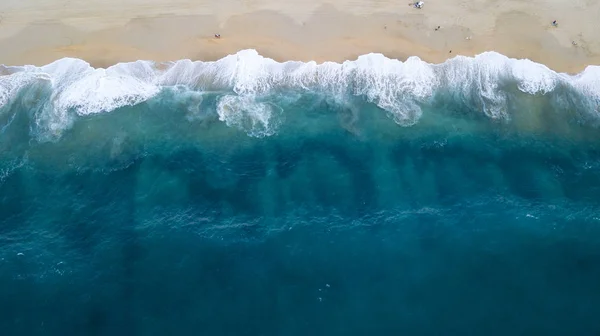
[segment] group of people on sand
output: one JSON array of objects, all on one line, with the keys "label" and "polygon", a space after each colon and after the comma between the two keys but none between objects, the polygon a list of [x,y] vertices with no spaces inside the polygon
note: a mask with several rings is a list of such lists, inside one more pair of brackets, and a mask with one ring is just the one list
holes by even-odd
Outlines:
[{"label": "group of people on sand", "polygon": [[422,9],[424,4],[424,2],[422,1],[419,1],[415,2],[409,5],[411,5],[415,7],[415,8]]}]

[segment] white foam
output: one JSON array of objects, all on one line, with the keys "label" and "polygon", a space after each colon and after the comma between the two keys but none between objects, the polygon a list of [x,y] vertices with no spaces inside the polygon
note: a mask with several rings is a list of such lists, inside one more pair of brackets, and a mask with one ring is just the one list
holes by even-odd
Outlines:
[{"label": "white foam", "polygon": [[362,56],[354,63],[357,67],[354,75],[355,85],[355,94],[364,96],[370,101],[375,103],[381,108],[389,112],[397,123],[404,125],[410,125],[416,123],[421,115],[421,110],[417,103],[422,102],[433,94],[434,88],[439,84],[432,67],[416,57],[411,57],[405,62],[389,59],[379,53]]},{"label": "white foam", "polygon": [[106,70],[97,69],[87,76],[71,84],[57,95],[55,103],[56,108],[62,110],[75,109],[79,115],[85,115],[104,112],[111,111],[124,106],[129,106],[138,104],[154,96],[159,91],[158,87],[132,76],[117,74],[111,74],[112,67]]},{"label": "white foam", "polygon": [[254,50],[243,50],[214,62],[207,62],[184,60],[159,64],[147,61],[121,63],[105,69],[96,69],[80,59],[65,58],[44,66],[0,67],[0,107],[9,103],[22,88],[42,81],[50,84],[52,94],[46,110],[51,116],[54,131],[58,132],[67,125],[70,114],[86,115],[113,111],[124,106],[136,105],[153,97],[165,87],[184,86],[192,90],[222,92],[228,94],[219,100],[219,117],[230,126],[249,127],[248,133],[272,134],[273,115],[277,109],[268,103],[260,102],[261,98],[280,90],[323,93],[341,102],[350,95],[361,96],[385,110],[400,125],[412,125],[418,121],[422,113],[421,109],[440,89],[445,90],[492,118],[509,118],[506,109],[508,97],[504,86],[514,85],[525,94],[550,94],[558,85],[569,86],[588,96],[590,107],[597,112],[600,105],[600,66],[591,66],[577,76],[556,73],[545,66],[528,60],[515,60],[494,52],[488,52],[472,57],[459,56],[437,65],[427,63],[414,56],[404,62],[388,58],[380,54],[363,55],[356,60],[342,63],[288,62],[280,63],[260,55]]},{"label": "white foam", "polygon": [[217,112],[219,116],[219,120],[224,121],[229,127],[236,127],[247,132],[249,136],[261,137],[273,135],[281,121],[281,108],[271,103],[265,102],[257,102],[251,97],[245,96],[225,95],[218,100],[217,107]]},{"label": "white foam", "polygon": [[595,107],[595,111],[600,115],[600,66],[588,66],[583,72],[573,77],[569,77],[571,85],[572,85],[580,92],[586,97],[592,100],[593,107]]},{"label": "white foam", "polygon": [[22,88],[29,86],[40,80],[49,79],[48,77],[40,76],[31,73],[23,72],[18,72],[10,75],[0,76],[0,108],[9,103],[16,95]]},{"label": "white foam", "polygon": [[76,59],[64,59],[45,66],[41,70],[50,74],[53,79],[52,83],[54,89],[52,99],[57,110],[65,110],[74,109],[78,114],[83,115],[112,111],[120,107],[138,104],[154,96],[160,90],[155,84],[156,70],[151,62],[140,61],[115,65],[106,69],[94,69],[86,62]]}]

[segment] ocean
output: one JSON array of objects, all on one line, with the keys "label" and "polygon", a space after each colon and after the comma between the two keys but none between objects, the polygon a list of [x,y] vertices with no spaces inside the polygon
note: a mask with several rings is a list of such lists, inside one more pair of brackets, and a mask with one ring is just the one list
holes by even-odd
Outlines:
[{"label": "ocean", "polygon": [[345,63],[278,63],[247,49],[214,62],[131,62],[97,70],[79,59],[63,59],[45,66],[0,67],[0,331],[6,335],[598,335],[600,326],[600,67],[591,66],[577,76],[557,73],[540,64],[489,52],[471,58],[458,56],[441,64],[429,64],[415,57],[402,62],[373,53]]}]

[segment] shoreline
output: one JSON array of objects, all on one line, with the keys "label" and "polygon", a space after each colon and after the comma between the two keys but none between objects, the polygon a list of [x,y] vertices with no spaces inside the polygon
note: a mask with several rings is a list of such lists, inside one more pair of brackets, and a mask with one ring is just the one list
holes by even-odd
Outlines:
[{"label": "shoreline", "polygon": [[[384,0],[382,3],[397,9],[395,13],[385,12],[387,7],[360,7],[356,3],[341,12],[338,8],[344,1],[307,5],[300,3],[279,4],[271,0],[254,1],[257,9],[245,8],[246,12],[239,11],[232,0],[226,0],[222,7],[230,10],[227,14],[197,15],[192,8],[188,10],[190,16],[180,13],[185,7],[209,9],[220,6],[200,1],[205,7],[186,1],[169,5],[165,0],[150,0],[155,3],[145,6],[124,1],[131,4],[131,11],[102,13],[101,9],[106,9],[116,2],[109,0],[103,4],[96,0],[91,0],[89,12],[77,12],[76,8],[58,10],[41,22],[35,10],[0,8],[2,18],[0,24],[0,64],[13,65],[43,65],[65,57],[81,58],[96,67],[106,67],[121,62],[148,60],[159,62],[186,59],[208,61],[216,60],[244,49],[255,49],[263,56],[281,62],[290,60],[315,62],[355,60],[358,56],[371,53],[381,53],[390,58],[405,60],[412,55],[430,63],[441,63],[457,55],[472,56],[487,51],[494,51],[512,58],[526,58],[545,65],[557,72],[580,73],[587,65],[600,65],[600,31],[595,33],[584,18],[578,19],[579,23],[568,19],[572,13],[564,12],[565,22],[559,20],[559,27],[553,27],[538,14],[527,13],[525,5],[513,0],[505,1],[503,9],[496,12],[490,9],[495,0],[475,1],[480,6],[481,16],[473,15],[479,9],[467,10],[454,6],[465,2],[454,0],[443,4],[430,1],[420,10],[401,3]],[[41,3],[51,6],[67,0],[30,0],[29,3]],[[593,16],[600,4],[596,4],[585,16]],[[536,2],[556,2],[556,0],[540,0]],[[168,14],[154,15],[161,10]],[[218,39],[213,36],[217,33],[222,36]]]}]

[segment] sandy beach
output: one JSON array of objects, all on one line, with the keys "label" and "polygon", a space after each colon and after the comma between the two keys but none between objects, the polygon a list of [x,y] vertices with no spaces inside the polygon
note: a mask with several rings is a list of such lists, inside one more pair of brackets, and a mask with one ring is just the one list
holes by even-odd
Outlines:
[{"label": "sandy beach", "polygon": [[[528,58],[562,72],[579,72],[587,66],[600,64],[600,2],[589,0],[535,0],[531,1],[503,0],[427,0],[421,10],[409,5],[409,1],[374,0],[364,1],[349,0],[313,1],[289,0],[223,0],[218,2],[205,0],[94,0],[85,1],[61,0],[9,0],[0,2],[0,64],[15,65],[31,64],[42,65],[64,57],[82,58],[95,66],[105,67],[120,62],[142,59],[161,61],[181,59],[214,60],[243,49],[255,49],[262,55],[280,61],[291,60],[344,61],[372,51],[403,60],[410,56],[417,56],[429,62],[437,63],[455,55],[472,55],[493,50],[514,58]],[[552,27],[552,20],[557,20],[558,26]]]}]

